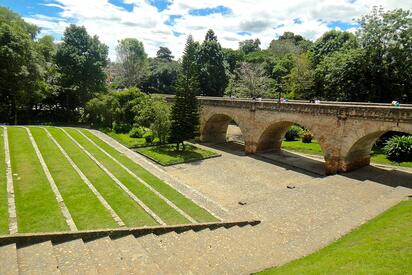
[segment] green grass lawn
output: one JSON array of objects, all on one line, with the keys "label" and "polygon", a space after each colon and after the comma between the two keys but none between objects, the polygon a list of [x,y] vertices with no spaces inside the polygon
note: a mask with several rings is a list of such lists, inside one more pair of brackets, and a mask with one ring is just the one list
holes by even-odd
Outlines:
[{"label": "green grass lawn", "polygon": [[49,169],[71,215],[76,225],[79,230],[85,230],[105,228],[114,228],[118,226],[111,216],[108,210],[104,207],[93,193],[87,186],[72,166],[66,159],[59,149],[47,135],[44,129],[34,127],[30,129],[35,140]]},{"label": "green grass lawn", "polygon": [[[299,140],[295,141],[288,141],[284,140],[282,143],[282,149],[299,152],[307,154],[319,155],[323,155],[320,145],[314,140],[310,143],[304,143]],[[412,162],[404,162],[400,163],[391,161],[387,159],[382,149],[378,148],[374,148],[371,152],[371,162],[374,163],[380,164],[397,166],[406,167],[412,167]]]},{"label": "green grass lawn", "polygon": [[117,163],[111,159],[100,150],[83,136],[75,129],[66,129],[67,132],[74,138],[87,150],[100,162],[106,167],[110,167],[110,169],[116,178],[117,178],[137,197],[147,206],[153,211],[167,224],[185,224],[190,223],[187,219],[170,206],[164,201],[140,182],[136,178],[132,177],[129,173]]},{"label": "green grass lawn", "polygon": [[308,256],[285,265],[278,268],[269,269],[258,274],[411,274],[412,260],[412,200],[404,201],[367,223],[325,248]]},{"label": "green grass lawn", "polygon": [[167,198],[182,210],[197,221],[200,222],[213,222],[218,220],[206,210],[202,208],[186,197],[177,191],[169,185],[153,175],[136,163],[97,137],[87,130],[83,129],[81,131],[98,145],[130,170],[149,184],[160,193]]},{"label": "green grass lawn", "polygon": [[2,127],[0,127],[0,235],[3,234],[7,234],[8,232],[8,210],[7,191],[6,168],[4,150],[4,139],[3,135],[4,131]]},{"label": "green grass lawn", "polygon": [[169,145],[156,146],[140,148],[136,149],[136,153],[137,152],[150,158],[154,160],[162,165],[170,165],[188,162],[193,161],[200,160],[211,157],[218,156],[218,154],[214,152],[197,147],[189,144],[185,144],[185,151],[179,150],[177,152],[175,144],[167,144]]},{"label": "green grass lawn", "polygon": [[[74,222],[79,230],[86,230],[112,228],[120,227],[113,216],[117,214],[127,227],[154,226],[161,223],[145,211],[140,201],[158,216],[166,225],[188,224],[194,221],[199,222],[212,222],[219,221],[213,215],[146,170],[127,156],[85,129],[51,127],[29,126],[28,128],[55,183]],[[64,217],[32,143],[29,134],[24,127],[12,126],[7,128],[10,151],[17,218],[18,233],[62,231],[68,231],[69,227]],[[8,214],[7,186],[4,139],[4,128],[0,126],[0,235],[8,234],[9,219]],[[107,203],[107,208],[82,178],[83,174]],[[176,205],[179,209],[170,205],[169,201]],[[138,198],[140,202],[133,200],[134,196]],[[69,156],[70,160],[65,157],[65,153]],[[123,190],[121,185],[127,189]],[[188,218],[185,214],[194,219]],[[186,213],[181,214],[181,210]]]},{"label": "green grass lawn", "polygon": [[129,196],[92,160],[76,145],[65,135],[61,129],[55,128],[49,128],[50,132],[66,151],[67,153],[96,188],[125,223],[128,226],[134,226],[155,225],[157,224],[152,217],[147,214],[141,207],[131,200]]},{"label": "green grass lawn", "polygon": [[16,206],[18,228],[18,232],[37,232],[60,231],[64,231],[68,230],[68,226],[58,206],[57,201],[30,141],[25,129],[18,127],[8,127],[11,161],[13,176]]},{"label": "green grass lawn", "polygon": [[106,131],[102,131],[125,146],[130,148],[133,147],[140,147],[145,145],[146,144],[146,140],[143,138],[134,138],[130,137],[128,133],[116,133],[112,131]]}]

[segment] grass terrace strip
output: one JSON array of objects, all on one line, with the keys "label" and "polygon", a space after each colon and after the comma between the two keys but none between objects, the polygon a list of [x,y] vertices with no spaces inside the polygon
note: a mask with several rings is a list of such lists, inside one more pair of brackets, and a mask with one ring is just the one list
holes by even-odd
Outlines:
[{"label": "grass terrace strip", "polygon": [[11,163],[12,167],[18,227],[18,232],[38,232],[61,231],[66,231],[69,229],[63,216],[60,211],[57,201],[45,175],[27,134],[24,128],[17,127],[8,127],[11,159]]},{"label": "grass terrace strip", "polygon": [[[144,208],[146,212],[150,214],[159,224],[167,224],[160,215],[166,217],[171,224],[187,223],[188,221],[176,211],[134,178],[132,177],[120,166],[101,151],[84,137],[80,133],[73,129],[65,129],[66,132],[82,146],[87,153],[91,154],[95,161],[111,177],[124,189],[133,200]],[[107,167],[110,167],[111,171],[108,171]]]},{"label": "grass terrace strip", "polygon": [[199,222],[214,222],[219,220],[211,214],[206,210],[196,204],[188,198],[181,194],[168,184],[159,179],[144,169],[139,165],[135,162],[99,138],[93,134],[89,130],[83,129],[81,131],[98,145],[142,179],[149,184],[160,193],[172,202],[186,213]]},{"label": "grass terrace strip", "polygon": [[4,139],[4,128],[0,126],[0,235],[3,234],[7,234],[9,231],[8,225],[9,221],[8,214],[8,208],[7,189],[6,166]]},{"label": "grass terrace strip", "polygon": [[[154,194],[184,217],[189,221],[193,223],[197,222],[196,221],[179,208],[171,202],[165,197],[156,190],[149,184],[135,174],[129,169],[112,156],[99,146],[82,132],[78,128],[77,131],[79,133],[97,148],[113,161],[129,174],[131,176],[136,179],[139,184],[138,185],[142,184],[145,187],[144,192],[151,192],[150,195]],[[150,203],[144,202],[147,203],[149,207],[153,208]],[[137,195],[139,194],[134,193]],[[155,204],[154,206],[158,205]]]},{"label": "grass terrace strip", "polygon": [[108,228],[114,228],[118,225],[111,216],[109,211],[102,205],[98,199],[88,187],[57,146],[48,136],[45,130],[41,128],[30,128],[33,136],[53,177],[60,192],[72,216],[75,223],[79,230],[99,229]]},{"label": "grass terrace strip", "polygon": [[65,150],[70,157],[89,180],[110,205],[111,207],[127,226],[134,227],[148,225],[157,225],[156,221],[149,215],[126,194],[107,174],[74,143],[70,139],[61,129],[55,128],[48,128],[49,131],[56,140]]},{"label": "grass terrace strip", "polygon": [[30,128],[24,127],[28,135],[32,145],[38,158],[42,168],[47,178],[51,188],[56,198],[60,209],[65,219],[68,226],[71,231],[77,231],[77,228],[65,204],[63,197],[62,197],[58,188],[50,172],[38,147],[36,142],[33,137],[29,129]]}]

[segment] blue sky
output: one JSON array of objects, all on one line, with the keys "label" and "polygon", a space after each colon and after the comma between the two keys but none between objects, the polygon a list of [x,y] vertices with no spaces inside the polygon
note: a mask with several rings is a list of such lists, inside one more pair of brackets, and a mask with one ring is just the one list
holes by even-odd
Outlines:
[{"label": "blue sky", "polygon": [[262,42],[262,47],[267,47],[271,40],[286,31],[292,31],[313,40],[317,39],[321,34],[330,29],[348,30],[352,32],[356,31],[357,25],[353,19],[369,12],[374,5],[380,5],[387,9],[401,8],[412,9],[412,1],[394,0],[299,0],[279,1],[257,0],[0,0],[0,5],[5,6],[22,15],[25,20],[41,27],[41,35],[52,34],[58,41],[62,37],[65,27],[72,23],[86,26],[89,33],[99,36],[100,40],[109,46],[111,59],[115,59],[115,47],[119,39],[133,37],[142,40],[149,55],[154,56],[159,46],[168,46],[178,58],[181,54],[187,34],[192,34],[196,40],[202,40],[208,29],[213,28],[219,40],[224,47],[237,48],[240,40],[259,38]]}]

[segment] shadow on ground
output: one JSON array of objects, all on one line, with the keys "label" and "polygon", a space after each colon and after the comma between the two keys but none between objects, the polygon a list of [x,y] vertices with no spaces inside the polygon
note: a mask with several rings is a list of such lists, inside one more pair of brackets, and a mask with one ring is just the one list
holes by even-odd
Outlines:
[{"label": "shadow on ground", "polygon": [[[283,168],[314,177],[325,177],[324,162],[316,159],[303,156],[300,154],[295,154],[289,151],[282,151],[278,152],[270,152],[247,155],[249,157],[257,160],[266,162]],[[412,173],[396,170],[396,168],[382,168],[375,166],[367,166],[351,172],[339,174],[342,176],[361,181],[371,181],[393,187],[401,186],[412,189]],[[246,156],[244,149],[244,145],[241,143],[232,141],[230,142],[216,144],[204,143],[202,145],[223,151],[227,153],[239,156]]]}]

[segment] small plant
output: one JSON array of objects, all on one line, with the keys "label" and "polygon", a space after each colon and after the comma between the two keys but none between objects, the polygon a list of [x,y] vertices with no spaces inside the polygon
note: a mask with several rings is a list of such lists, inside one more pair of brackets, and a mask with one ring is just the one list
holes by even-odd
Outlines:
[{"label": "small plant", "polygon": [[128,133],[130,131],[131,127],[129,124],[114,122],[112,124],[112,130],[117,133]]},{"label": "small plant", "polygon": [[154,138],[153,133],[151,131],[147,131],[143,136],[143,138],[145,138],[146,143],[150,143],[149,144],[153,142]]},{"label": "small plant", "polygon": [[304,143],[311,143],[312,139],[313,139],[313,135],[310,131],[306,130],[303,132],[302,141]]},{"label": "small plant", "polygon": [[412,161],[412,136],[394,136],[386,142],[384,149],[387,158],[392,161],[401,162],[405,162]]},{"label": "small plant", "polygon": [[142,138],[148,130],[147,128],[139,126],[140,127],[133,127],[129,132],[129,136],[133,138]]},{"label": "small plant", "polygon": [[286,142],[287,141],[294,141],[298,138],[299,138],[303,130],[300,126],[294,125],[292,126],[291,126],[285,135]]}]

